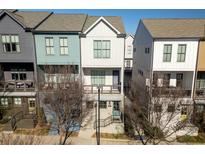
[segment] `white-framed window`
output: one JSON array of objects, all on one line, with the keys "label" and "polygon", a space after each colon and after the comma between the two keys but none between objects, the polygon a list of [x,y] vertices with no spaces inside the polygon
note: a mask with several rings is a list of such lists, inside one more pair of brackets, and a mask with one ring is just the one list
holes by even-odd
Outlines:
[{"label": "white-framed window", "polygon": [[1,105],[4,106],[8,106],[8,98],[1,98]]},{"label": "white-framed window", "polygon": [[46,72],[45,77],[45,82],[48,83],[57,83],[57,74],[47,74]]},{"label": "white-framed window", "polygon": [[127,50],[128,52],[126,53],[131,54],[132,52],[132,46],[130,45],[127,46]]},{"label": "white-framed window", "polygon": [[35,106],[35,98],[29,98],[29,107],[31,108],[35,108],[36,104]]},{"label": "white-framed window", "polygon": [[110,58],[111,45],[110,40],[94,40],[93,45],[94,43],[94,58]]},{"label": "white-framed window", "polygon": [[60,54],[63,55],[67,55],[68,53],[68,38],[66,37],[61,37],[59,38],[60,42]]},{"label": "white-framed window", "polygon": [[179,44],[178,47],[177,58],[177,62],[185,62],[186,54],[186,44]]},{"label": "white-framed window", "polygon": [[164,45],[163,58],[163,62],[171,62],[172,50],[172,44],[166,44]]},{"label": "white-framed window", "polygon": [[18,97],[16,98],[14,98],[14,104],[17,105],[21,105],[22,103],[22,99]]},{"label": "white-framed window", "polygon": [[91,84],[94,85],[105,85],[105,71],[103,70],[92,70],[91,73]]},{"label": "white-framed window", "polygon": [[17,35],[2,35],[1,38],[3,46],[3,51],[6,52],[12,53],[16,53],[20,52],[19,36]]},{"label": "white-framed window", "polygon": [[54,53],[54,44],[53,37],[45,37],[46,53],[48,55],[53,55]]}]

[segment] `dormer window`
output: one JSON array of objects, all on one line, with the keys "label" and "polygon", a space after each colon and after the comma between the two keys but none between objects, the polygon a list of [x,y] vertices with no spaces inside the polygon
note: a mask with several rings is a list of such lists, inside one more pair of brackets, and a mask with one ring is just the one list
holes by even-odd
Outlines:
[{"label": "dormer window", "polygon": [[20,52],[19,37],[18,35],[2,35],[1,38],[3,46],[3,51],[9,53],[16,53]]}]

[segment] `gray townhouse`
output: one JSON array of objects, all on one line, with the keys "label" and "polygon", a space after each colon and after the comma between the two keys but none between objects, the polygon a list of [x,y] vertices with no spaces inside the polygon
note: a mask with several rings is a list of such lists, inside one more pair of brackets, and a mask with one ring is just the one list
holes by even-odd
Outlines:
[{"label": "gray townhouse", "polygon": [[36,61],[35,48],[34,37],[32,31],[41,24],[44,20],[48,18],[52,13],[46,12],[26,12],[15,10],[1,10],[0,13],[0,103],[1,103],[0,107],[6,109],[9,117],[17,113],[21,112],[26,115],[35,114],[37,105],[36,102],[36,93],[37,89],[35,80],[37,76],[36,71]]}]

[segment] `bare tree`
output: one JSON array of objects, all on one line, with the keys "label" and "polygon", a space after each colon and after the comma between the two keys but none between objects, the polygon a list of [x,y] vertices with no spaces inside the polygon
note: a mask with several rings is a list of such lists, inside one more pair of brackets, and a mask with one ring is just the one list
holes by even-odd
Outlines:
[{"label": "bare tree", "polygon": [[[128,132],[128,134],[133,136],[137,135],[143,145],[150,144],[159,144],[163,141],[165,143],[171,143],[176,141],[176,133],[184,129],[188,126],[193,126],[191,123],[192,113],[192,109],[193,109],[191,104],[183,104],[183,98],[187,92],[180,88],[169,88],[166,86],[162,87],[158,87],[153,85],[152,89],[139,84],[133,83],[133,85],[129,95],[129,97],[132,103],[127,105],[125,109],[126,116],[128,121],[127,123],[131,124],[130,129],[131,131]],[[191,133],[192,129],[188,130],[186,134]],[[181,116],[181,112],[183,112],[183,116]]]},{"label": "bare tree", "polygon": [[45,80],[43,84],[41,84],[41,92],[43,93],[44,97],[44,102],[45,104],[49,104],[51,108],[54,112],[56,116],[56,120],[57,126],[56,128],[60,137],[60,144],[66,144],[67,139],[68,139],[78,126],[79,127],[80,127],[84,116],[85,116],[86,112],[82,107],[83,89],[81,81],[81,78],[77,75],[75,73],[73,68],[68,66],[45,66],[44,68],[45,76]]}]

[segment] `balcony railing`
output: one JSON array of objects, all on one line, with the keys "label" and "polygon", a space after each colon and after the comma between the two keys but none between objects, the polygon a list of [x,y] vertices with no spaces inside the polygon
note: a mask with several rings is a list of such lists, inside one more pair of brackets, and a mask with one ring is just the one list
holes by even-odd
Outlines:
[{"label": "balcony railing", "polygon": [[27,81],[21,80],[17,80],[13,81],[14,80],[10,81],[0,81],[0,92],[20,92],[24,91],[26,92],[30,91],[34,91],[35,89],[34,81],[25,80]]},{"label": "balcony railing", "polygon": [[[100,86],[100,90],[101,94],[120,94],[121,92],[121,85],[102,85],[104,86]],[[96,94],[98,93],[98,89],[96,85],[85,85],[83,86],[84,92],[84,93],[89,94]]]},{"label": "balcony railing", "polygon": [[158,88],[153,88],[153,96],[166,96],[181,97],[191,97],[191,90],[189,89],[178,88],[170,87],[156,87]]}]

